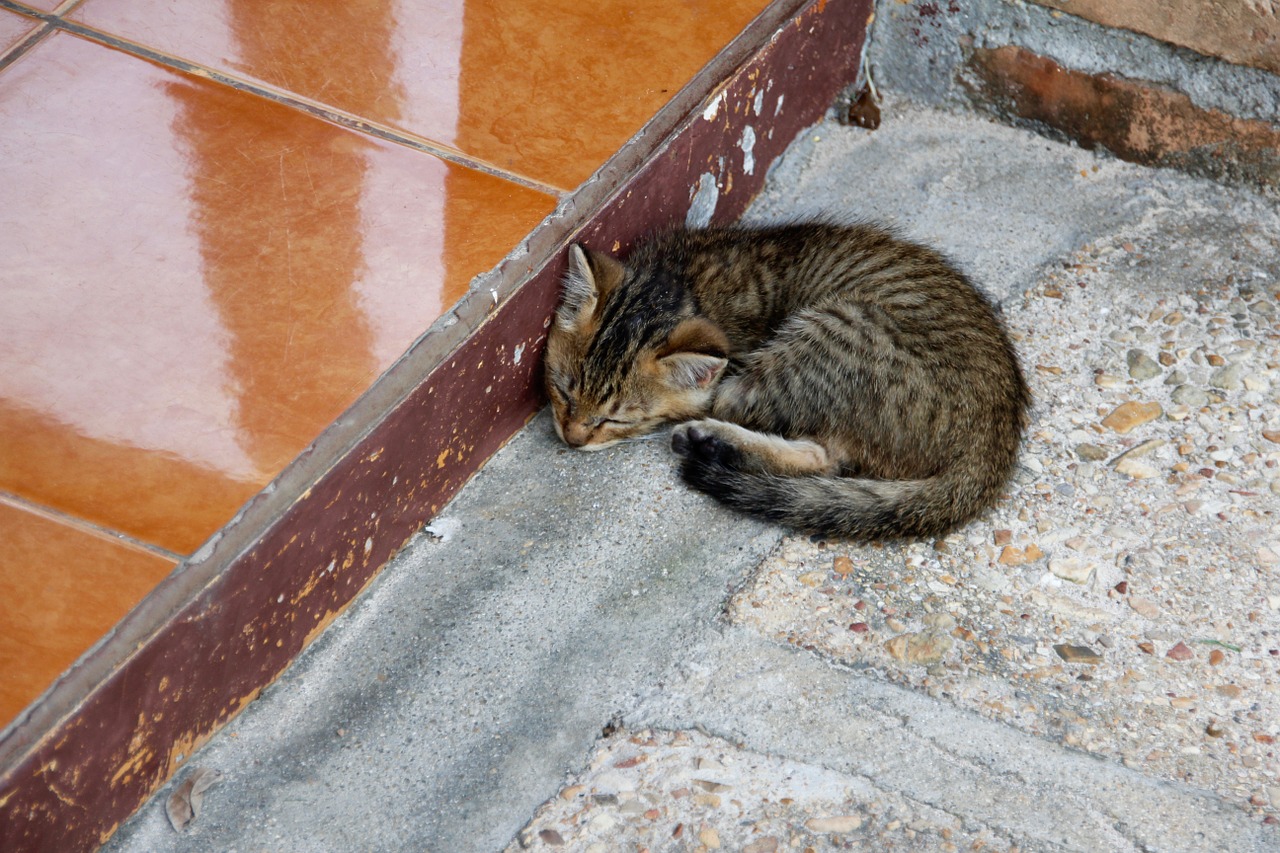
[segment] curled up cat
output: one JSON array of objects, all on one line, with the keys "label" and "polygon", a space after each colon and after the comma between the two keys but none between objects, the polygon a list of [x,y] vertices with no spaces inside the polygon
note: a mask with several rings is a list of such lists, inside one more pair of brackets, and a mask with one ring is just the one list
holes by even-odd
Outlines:
[{"label": "curled up cat", "polygon": [[636,248],[625,262],[573,245],[562,298],[547,343],[546,382],[558,434],[568,445],[590,451],[653,431],[666,422],[677,422],[671,440],[686,482],[735,509],[806,531],[864,539],[939,536],[974,518],[998,498],[1016,463],[1031,399],[1014,349],[991,303],[937,252],[875,226],[810,223],[772,227],[681,230],[658,237]]}]

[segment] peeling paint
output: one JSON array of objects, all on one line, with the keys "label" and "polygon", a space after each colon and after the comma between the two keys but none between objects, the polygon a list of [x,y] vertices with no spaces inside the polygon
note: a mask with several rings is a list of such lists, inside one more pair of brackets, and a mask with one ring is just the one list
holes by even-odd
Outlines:
[{"label": "peeling paint", "polygon": [[520,364],[525,350],[525,344],[521,343],[514,348],[513,355],[513,362],[516,366]]},{"label": "peeling paint", "polygon": [[750,125],[744,126],[742,137],[738,145],[743,152],[744,157],[743,162],[743,169],[746,175],[750,175],[754,174],[755,163],[753,152],[756,140],[754,128]]},{"label": "peeling paint", "polygon": [[762,112],[765,92],[764,89],[760,89],[756,94],[753,103],[753,108],[754,112],[758,117]]},{"label": "peeling paint", "polygon": [[703,115],[704,120],[713,122],[718,114],[721,102],[726,99],[726,92],[722,89],[714,95],[704,110]]},{"label": "peeling paint", "polygon": [[708,172],[701,175],[686,216],[686,227],[697,228],[705,227],[710,223],[718,201],[719,193],[715,177],[712,173]]}]

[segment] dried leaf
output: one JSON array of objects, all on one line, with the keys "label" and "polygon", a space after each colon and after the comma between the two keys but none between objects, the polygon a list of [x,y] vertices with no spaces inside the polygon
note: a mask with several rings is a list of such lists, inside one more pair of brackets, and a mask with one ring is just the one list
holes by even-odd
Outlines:
[{"label": "dried leaf", "polygon": [[202,806],[203,794],[223,777],[219,771],[207,768],[195,768],[170,797],[166,804],[166,814],[175,831],[182,832],[198,815]]}]

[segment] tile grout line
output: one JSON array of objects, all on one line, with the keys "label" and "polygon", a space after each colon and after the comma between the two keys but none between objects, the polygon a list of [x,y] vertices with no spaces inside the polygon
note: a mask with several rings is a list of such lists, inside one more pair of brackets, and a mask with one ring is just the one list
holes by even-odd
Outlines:
[{"label": "tile grout line", "polygon": [[[243,80],[213,68],[195,63],[61,17],[46,14],[39,16],[50,24],[46,31],[58,29],[110,48],[271,101],[354,131],[434,156],[449,163],[498,178],[553,197],[558,201],[568,195],[569,191],[499,167],[416,135],[392,129],[343,111],[311,101],[300,96]],[[8,8],[13,5],[12,0],[0,0],[0,8]]]},{"label": "tile grout line", "polygon": [[29,52],[58,28],[47,20],[13,45],[7,50],[0,54],[0,73]]},{"label": "tile grout line", "polygon": [[187,557],[124,533],[96,524],[85,519],[32,501],[7,491],[0,490],[0,504],[8,505],[14,508],[29,512],[50,521],[66,525],[100,539],[106,539],[118,544],[123,544],[181,564]]},{"label": "tile grout line", "polygon": [[25,18],[30,18],[42,23],[0,54],[0,72],[21,58],[56,29],[57,15],[30,8],[9,0],[0,0],[0,9],[6,9]]},{"label": "tile grout line", "polygon": [[58,13],[44,11],[26,6],[13,0],[0,0],[0,7],[29,17],[33,17],[48,21],[55,19]]}]

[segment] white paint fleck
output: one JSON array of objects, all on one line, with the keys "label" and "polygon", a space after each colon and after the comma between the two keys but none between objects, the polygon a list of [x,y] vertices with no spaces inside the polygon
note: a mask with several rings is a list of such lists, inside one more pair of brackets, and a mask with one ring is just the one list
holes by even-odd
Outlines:
[{"label": "white paint fleck", "polygon": [[513,363],[517,365],[520,364],[525,348],[525,344],[521,343],[514,348],[513,355]]},{"label": "white paint fleck", "polygon": [[756,115],[760,115],[762,111],[765,92],[762,88],[756,93],[753,104],[753,109]]},{"label": "white paint fleck", "polygon": [[433,539],[443,542],[449,541],[462,524],[457,519],[437,519],[424,528],[424,532]]},{"label": "white paint fleck", "polygon": [[744,156],[743,167],[745,174],[750,175],[754,174],[754,160],[753,151],[756,139],[755,133],[752,126],[747,125],[744,129],[739,145],[743,152]]},{"label": "white paint fleck", "polygon": [[782,108],[785,95],[783,94],[779,94],[774,113],[775,118],[779,114]]},{"label": "white paint fleck", "polygon": [[373,544],[371,537],[366,539],[364,546],[364,552],[367,556],[371,551]]},{"label": "white paint fleck", "polygon": [[708,172],[701,175],[695,192],[694,192],[686,218],[686,226],[690,228],[699,228],[706,227],[710,223],[718,201],[719,192],[715,177],[712,173]]},{"label": "white paint fleck", "polygon": [[326,568],[326,573],[332,573],[336,567],[336,559],[332,559]]},{"label": "white paint fleck", "polygon": [[714,120],[718,113],[721,102],[726,99],[726,92],[721,90],[710,102],[704,110],[703,116],[705,120],[710,121]]}]

